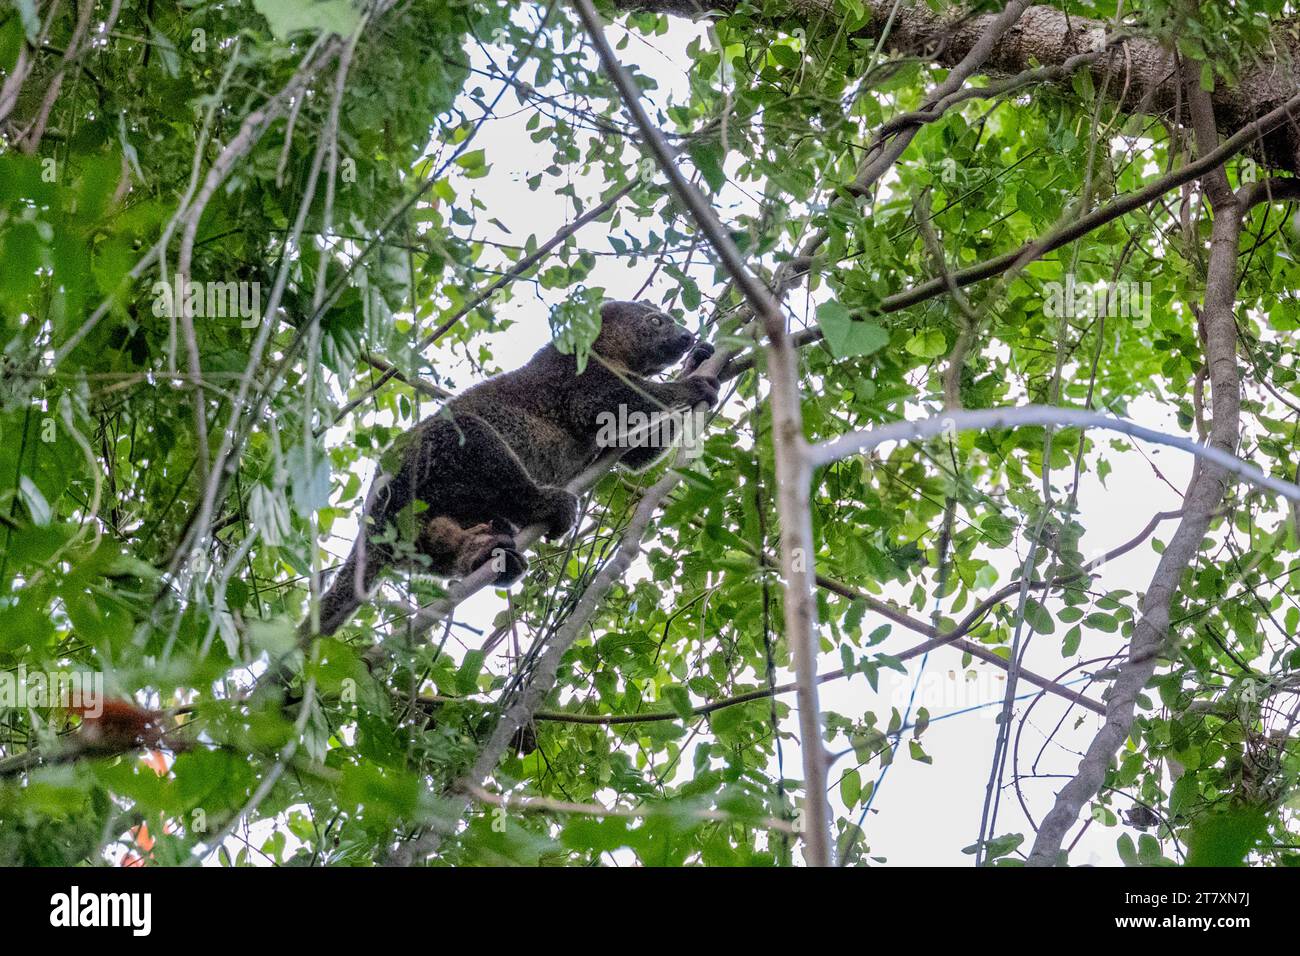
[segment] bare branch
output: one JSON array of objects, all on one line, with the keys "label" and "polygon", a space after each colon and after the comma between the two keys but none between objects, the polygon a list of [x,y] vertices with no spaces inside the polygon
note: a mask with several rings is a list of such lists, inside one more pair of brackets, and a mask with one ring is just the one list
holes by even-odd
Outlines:
[{"label": "bare branch", "polygon": [[796,351],[786,331],[784,317],[774,296],[747,268],[737,247],[702,194],[687,181],[667,143],[640,103],[639,92],[614,55],[590,0],[575,0],[573,4],[595,47],[603,66],[673,190],[762,324],[768,338],[768,369],[772,392],[773,440],[779,489],[778,502],[785,597],[785,624],[799,688],[797,696],[806,793],[805,857],[811,866],[829,866],[832,862],[829,804],[826,799],[827,756],[821,742],[822,734],[816,676],[815,604],[812,598],[814,549],[808,498],[811,474],[803,432]]},{"label": "bare branch", "polygon": [[[1224,499],[1231,474],[1261,483],[1256,469],[1233,468],[1240,429],[1240,380],[1236,359],[1238,333],[1234,311],[1237,286],[1237,258],[1244,208],[1229,187],[1222,169],[1208,171],[1203,186],[1212,203],[1214,214],[1203,316],[1207,365],[1212,389],[1212,417],[1209,446],[1203,447],[1186,493],[1183,518],[1161,557],[1142,601],[1141,615],[1134,628],[1128,660],[1122,665],[1108,695],[1106,720],[1081,759],[1077,772],[1057,794],[1054,805],[1041,824],[1027,862],[1030,866],[1051,866],[1061,862],[1063,840],[1087,802],[1101,790],[1110,763],[1133,729],[1137,699],[1154,673],[1167,639],[1171,606],[1184,572],[1199,553],[1212,517]],[[1196,127],[1198,153],[1214,155],[1215,130],[1209,97],[1199,85],[1199,70],[1189,69],[1186,83]],[[1300,500],[1300,489],[1287,482],[1275,482],[1284,488],[1275,488],[1293,501]]]},{"label": "bare branch", "polygon": [[[518,731],[527,724],[554,685],[562,658],[583,632],[610,588],[625,572],[640,551],[641,541],[657,508],[677,481],[674,473],[668,472],[647,493],[638,506],[623,535],[615,555],[597,574],[579,599],[572,612],[551,638],[518,698],[501,717],[488,741],[457,788],[465,792],[480,786],[493,771]],[[446,833],[445,826],[434,825],[421,837],[400,846],[390,857],[390,863],[409,865],[436,851]]]},{"label": "bare branch", "polygon": [[923,440],[953,431],[1034,426],[1075,426],[1085,428],[1101,428],[1127,434],[1140,439],[1186,451],[1208,462],[1215,468],[1300,503],[1300,485],[1267,475],[1255,466],[1238,458],[1213,439],[1210,446],[1202,446],[1189,439],[1171,435],[1118,418],[1087,410],[1041,405],[960,411],[912,422],[903,421],[847,434],[813,446],[813,463],[820,466],[853,454],[866,453],[887,441]]}]

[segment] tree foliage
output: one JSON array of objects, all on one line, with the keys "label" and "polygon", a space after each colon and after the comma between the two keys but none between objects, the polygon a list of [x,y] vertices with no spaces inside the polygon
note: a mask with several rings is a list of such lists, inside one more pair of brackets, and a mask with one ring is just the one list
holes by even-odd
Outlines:
[{"label": "tree foliage", "polygon": [[[61,865],[104,858],[175,864],[213,851],[234,863],[371,864],[438,832],[436,863],[589,864],[616,854],[650,865],[785,865],[797,860],[803,801],[777,562],[776,480],[764,358],[740,294],[656,169],[567,4],[448,0],[208,3],[17,0],[0,12],[0,665],[12,686],[55,671],[98,674],[119,712],[0,704],[0,861]],[[696,184],[712,199],[749,264],[780,288],[799,350],[804,436],[813,444],[904,418],[1034,403],[1094,409],[1204,441],[1215,384],[1206,349],[1213,222],[1205,178],[1183,184],[1056,247],[967,283],[961,275],[1106,208],[1208,150],[1187,109],[1197,86],[1217,97],[1263,61],[1294,71],[1277,42],[1289,3],[1059,2],[1071,16],[1111,23],[1117,39],[1089,64],[934,107],[932,92],[949,74],[929,50],[892,48],[869,3],[748,0],[697,26],[680,62],[655,54],[686,4],[608,4],[609,34]],[[891,445],[817,469],[810,494],[822,668],[856,689],[854,708],[824,713],[839,858],[867,861],[872,837],[858,828],[882,765],[926,757],[926,713],[896,708],[875,693],[882,670],[904,670],[912,645],[946,634],[961,668],[997,668],[1029,641],[1054,647],[1077,701],[1054,712],[1091,729],[1141,616],[1147,581],[1102,588],[1089,561],[1129,533],[1079,509],[1080,482],[1106,482],[1114,462],[1142,454],[1136,442],[1092,430],[1010,426]],[[408,613],[447,594],[429,577],[396,579],[336,637],[297,643],[296,632],[364,501],[366,476],[397,436],[437,408],[437,397],[495,369],[514,314],[549,315],[558,340],[579,350],[591,341],[602,257],[647,279],[652,298],[737,355],[700,460],[639,475],[608,472],[587,495],[579,532],[535,549],[531,574],[508,599],[433,625]],[[1110,828],[1124,862],[1293,862],[1300,553],[1292,509],[1248,482],[1230,482],[1195,556],[1178,574],[1158,669],[1086,815]],[[1297,478],[1296,238],[1282,178],[1244,216],[1233,281],[1242,412],[1236,454],[1277,479]],[[528,113],[530,191],[566,199],[568,219],[540,224],[493,197],[494,153],[482,129],[514,102]],[[466,775],[565,623],[581,626],[542,708],[482,781]],[[1125,35],[1167,44],[1194,82],[1174,109],[1138,109],[1123,93]],[[579,598],[612,559],[646,489],[678,467],[634,564],[588,613]],[[184,316],[159,304],[178,279],[257,290],[254,313]],[[1231,190],[1266,182],[1271,155],[1258,149],[1225,164]],[[984,832],[980,860],[1018,861],[1033,832]],[[877,183],[852,185],[902,129],[911,140]],[[289,700],[257,676],[286,660],[295,676]],[[1163,524],[1134,545],[1154,558],[1171,539]],[[1006,81],[1006,66],[972,73],[967,89]],[[593,209],[600,213],[538,256],[552,235]],[[657,70],[686,74],[670,96]]]}]

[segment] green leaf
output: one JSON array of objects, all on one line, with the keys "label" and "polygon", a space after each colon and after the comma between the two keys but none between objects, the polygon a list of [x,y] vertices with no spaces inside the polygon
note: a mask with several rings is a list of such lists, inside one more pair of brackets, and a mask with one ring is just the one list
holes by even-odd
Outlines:
[{"label": "green leaf", "polygon": [[1109,633],[1117,631],[1118,627],[1118,623],[1113,615],[1095,612],[1087,615],[1085,619],[1085,623],[1089,628]]},{"label": "green leaf", "polygon": [[693,716],[693,706],[687,689],[680,685],[670,685],[661,689],[662,697],[675,713],[685,719]]},{"label": "green leaf", "polygon": [[1137,849],[1132,838],[1129,834],[1125,833],[1117,839],[1117,849],[1122,862],[1126,866],[1134,867],[1140,865]]},{"label": "green leaf", "polygon": [[1042,603],[1032,598],[1027,598],[1025,604],[1025,620],[1034,631],[1043,634],[1051,634],[1055,628],[1055,622],[1051,614]]},{"label": "green leaf", "polygon": [[1246,856],[1267,833],[1267,819],[1262,809],[1253,807],[1233,807],[1225,810],[1206,812],[1193,823],[1189,837],[1186,865],[1197,867],[1236,867],[1246,865]]},{"label": "green leaf", "polygon": [[254,6],[267,20],[273,34],[280,40],[288,39],[292,34],[302,31],[313,33],[332,33],[349,37],[360,23],[359,10],[348,0],[254,0]]},{"label": "green leaf", "polygon": [[1062,657],[1068,657],[1074,655],[1077,651],[1079,647],[1082,633],[1080,625],[1074,624],[1067,632],[1062,644]]},{"label": "green leaf", "polygon": [[456,674],[455,685],[458,692],[463,695],[472,694],[478,690],[478,678],[483,666],[486,656],[485,652],[481,650],[474,650],[466,653],[461,666]]},{"label": "green leaf", "polygon": [[905,346],[906,352],[924,358],[934,358],[945,354],[947,350],[946,339],[942,331],[935,329],[930,329],[917,334],[910,338]]},{"label": "green leaf", "polygon": [[837,302],[832,301],[822,304],[817,311],[817,322],[833,355],[837,358],[869,355],[884,347],[889,342],[889,332],[877,325],[854,317],[847,309]]},{"label": "green leaf", "polygon": [[844,774],[840,783],[840,794],[846,808],[851,808],[857,805],[862,792],[862,780],[859,772],[855,769]]},{"label": "green leaf", "polygon": [[722,164],[723,158],[720,147],[716,142],[704,140],[698,140],[687,149],[692,160],[713,192],[721,190],[726,183],[726,176]]},{"label": "green leaf", "polygon": [[52,509],[39,488],[29,476],[24,474],[19,477],[19,490],[21,498],[31,517],[32,523],[39,527],[49,526],[52,516]]},{"label": "green leaf", "polygon": [[286,40],[290,35],[304,31],[315,34],[324,33],[350,37],[361,21],[360,12],[347,0],[253,0],[253,6],[266,20],[277,39]]}]

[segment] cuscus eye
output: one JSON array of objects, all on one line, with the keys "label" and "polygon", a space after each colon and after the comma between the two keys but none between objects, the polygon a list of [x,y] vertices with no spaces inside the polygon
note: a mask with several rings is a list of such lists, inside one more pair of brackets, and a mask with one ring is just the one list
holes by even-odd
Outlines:
[{"label": "cuscus eye", "polygon": [[657,315],[651,317],[651,324],[656,327],[662,326],[663,322],[661,317]]}]

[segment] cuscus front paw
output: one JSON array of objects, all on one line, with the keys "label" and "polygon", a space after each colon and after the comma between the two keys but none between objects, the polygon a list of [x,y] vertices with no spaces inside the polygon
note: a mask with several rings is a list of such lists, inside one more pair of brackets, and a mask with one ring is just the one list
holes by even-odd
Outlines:
[{"label": "cuscus front paw", "polygon": [[700,342],[692,348],[684,365],[684,369],[687,374],[694,372],[698,367],[715,354],[715,349],[712,344],[705,342]]},{"label": "cuscus front paw", "polygon": [[717,404],[719,396],[720,386],[718,379],[710,376],[695,375],[683,380],[689,390],[689,405],[694,407],[702,403],[711,408]]}]

